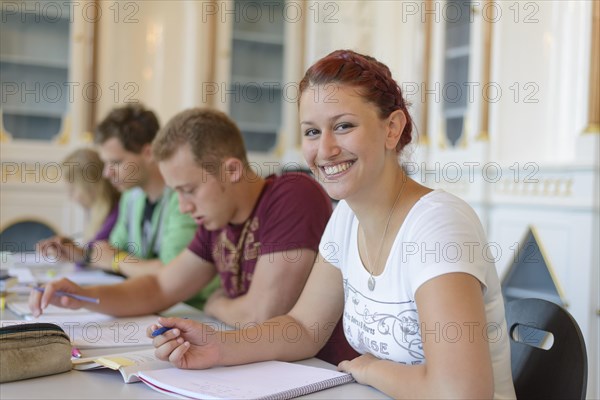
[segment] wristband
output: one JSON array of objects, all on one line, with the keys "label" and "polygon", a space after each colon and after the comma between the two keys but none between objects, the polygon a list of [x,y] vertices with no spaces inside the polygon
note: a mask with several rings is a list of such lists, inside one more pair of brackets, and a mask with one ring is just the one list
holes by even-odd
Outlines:
[{"label": "wristband", "polygon": [[95,242],[91,242],[84,246],[84,250],[83,263],[85,266],[89,266],[91,262],[94,243]]},{"label": "wristband", "polygon": [[127,252],[123,251],[119,251],[114,257],[111,265],[113,272],[118,273],[120,273],[120,263],[126,259],[129,255]]}]

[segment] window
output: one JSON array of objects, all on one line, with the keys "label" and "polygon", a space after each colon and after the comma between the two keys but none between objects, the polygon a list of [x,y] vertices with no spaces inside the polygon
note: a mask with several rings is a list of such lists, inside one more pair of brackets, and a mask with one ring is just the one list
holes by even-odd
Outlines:
[{"label": "window", "polygon": [[2,7],[2,20],[0,40],[0,76],[2,88],[2,123],[4,128],[13,138],[50,141],[60,132],[64,116],[67,111],[67,103],[65,94],[69,89],[67,85],[69,69],[70,8],[67,1],[52,3],[53,7],[46,7],[40,2],[15,2],[13,7]]},{"label": "window", "polygon": [[281,125],[282,105],[284,45],[284,21],[282,12],[272,12],[272,10],[283,10],[283,1],[251,2],[237,0],[235,4],[236,10],[233,31],[231,79],[233,93],[230,96],[230,115],[238,124],[243,134],[247,150],[251,152],[270,152],[275,148],[279,129]]},{"label": "window", "polygon": [[467,109],[467,101],[468,91],[466,91],[469,73],[470,39],[470,2],[465,1],[449,0],[446,9],[444,70],[443,103],[443,117],[445,121],[447,141],[454,147],[457,145],[464,131],[464,119]]}]

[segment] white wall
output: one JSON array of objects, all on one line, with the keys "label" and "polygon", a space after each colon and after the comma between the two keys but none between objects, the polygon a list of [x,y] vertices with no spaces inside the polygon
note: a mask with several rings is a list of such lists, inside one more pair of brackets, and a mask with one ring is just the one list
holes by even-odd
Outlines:
[{"label": "white wall", "polygon": [[99,2],[104,17],[98,20],[98,31],[97,74],[100,87],[105,91],[97,107],[96,119],[100,120],[113,108],[129,101],[140,101],[157,113],[162,124],[178,112],[186,108],[203,105],[203,83],[209,81],[212,62],[211,55],[211,44],[214,39],[211,25],[212,15],[206,1],[164,1],[141,1],[124,3],[116,19],[114,8],[116,3],[108,2]]},{"label": "white wall", "polygon": [[509,164],[515,161],[532,161],[545,163],[570,162],[576,161],[576,138],[586,127],[589,69],[591,15],[591,2],[567,1],[539,2],[512,8],[509,4],[501,3],[502,16],[493,26],[494,30],[492,79],[502,90],[502,94],[492,107],[491,137],[492,141],[492,158]]}]

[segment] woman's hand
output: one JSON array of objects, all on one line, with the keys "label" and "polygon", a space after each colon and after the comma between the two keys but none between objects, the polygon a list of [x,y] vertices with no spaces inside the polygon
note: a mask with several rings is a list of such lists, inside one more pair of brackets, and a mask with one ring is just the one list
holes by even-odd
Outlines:
[{"label": "woman's hand", "polygon": [[204,369],[209,368],[218,364],[220,353],[219,333],[214,329],[207,325],[191,320],[179,318],[166,318],[160,317],[158,321],[160,325],[152,325],[147,330],[147,336],[152,338],[152,332],[161,326],[165,327],[172,328],[166,332],[153,338],[153,344],[156,349],[155,354],[159,359],[171,362],[174,366],[184,369]]},{"label": "woman's hand", "polygon": [[78,262],[83,260],[84,250],[80,247],[72,240],[68,238],[59,236],[55,236],[38,242],[36,247],[38,252],[45,258],[49,258],[53,261],[72,262]]},{"label": "woman's hand", "polygon": [[375,362],[379,361],[379,359],[368,353],[351,360],[347,360],[343,361],[338,364],[338,370],[344,372],[350,373],[357,382],[361,384],[369,384],[367,376],[369,367]]}]

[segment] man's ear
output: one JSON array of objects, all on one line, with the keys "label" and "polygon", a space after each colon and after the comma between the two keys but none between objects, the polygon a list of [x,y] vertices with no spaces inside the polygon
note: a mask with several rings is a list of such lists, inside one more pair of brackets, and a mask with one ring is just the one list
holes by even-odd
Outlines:
[{"label": "man's ear", "polygon": [[405,126],[407,121],[406,116],[402,110],[396,110],[389,115],[386,120],[386,127],[387,131],[385,145],[386,143],[386,149],[391,150],[395,149],[400,139]]},{"label": "man's ear", "polygon": [[145,159],[151,161],[154,159],[152,149],[152,145],[151,143],[147,143],[143,145],[141,150],[140,153]]},{"label": "man's ear", "polygon": [[235,183],[239,182],[242,178],[244,171],[244,164],[237,158],[232,157],[226,159],[222,162],[223,170],[222,172],[226,181],[228,182]]}]

